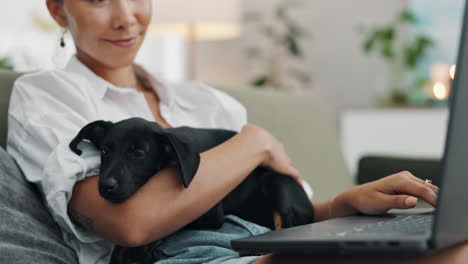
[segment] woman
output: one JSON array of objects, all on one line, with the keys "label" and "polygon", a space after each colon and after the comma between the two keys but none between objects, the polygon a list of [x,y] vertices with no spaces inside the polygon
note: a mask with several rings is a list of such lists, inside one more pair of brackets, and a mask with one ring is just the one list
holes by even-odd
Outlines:
[{"label": "woman", "polygon": [[[37,184],[44,195],[48,208],[63,231],[64,239],[76,250],[81,263],[108,263],[111,251],[115,244],[130,246],[144,245],[173,233],[205,212],[232,190],[257,166],[265,166],[300,180],[299,172],[293,167],[282,145],[272,135],[262,128],[246,123],[245,110],[238,102],[223,93],[199,84],[190,84],[170,88],[157,82],[142,69],[134,65],[134,58],[144,38],[151,19],[151,0],[45,0],[50,13],[59,25],[71,32],[77,51],[65,69],[28,74],[16,81],[10,104],[8,150],[15,158],[29,180]],[[163,169],[128,200],[121,204],[111,204],[102,199],[97,192],[97,179],[100,155],[88,144],[82,143],[83,157],[75,156],[68,148],[69,141],[84,125],[97,119],[116,121],[132,116],[140,116],[157,122],[164,127],[184,125],[204,127],[220,127],[240,131],[238,135],[217,147],[202,153],[200,167],[189,189],[183,188],[176,169]],[[316,221],[358,213],[379,214],[393,208],[414,208],[418,196],[435,206],[438,188],[422,181],[407,172],[402,172],[372,183],[354,187],[323,203],[314,203]],[[246,263],[255,259],[240,258],[228,263]],[[256,264],[273,260],[269,256],[258,259]],[[211,112],[207,105],[217,108]]]}]

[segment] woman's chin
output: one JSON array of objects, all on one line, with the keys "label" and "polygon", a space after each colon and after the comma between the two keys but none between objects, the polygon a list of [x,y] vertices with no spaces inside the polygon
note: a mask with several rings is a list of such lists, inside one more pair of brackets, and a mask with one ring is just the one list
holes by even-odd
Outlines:
[{"label": "woman's chin", "polygon": [[102,57],[102,60],[106,66],[113,68],[117,68],[124,67],[129,65],[133,65],[136,55],[136,53],[107,53],[103,59]]},{"label": "woman's chin", "polygon": [[88,53],[78,49],[76,53],[79,60],[90,68],[118,68],[133,65],[136,55],[136,51],[131,51],[129,50],[124,52],[120,50],[115,50],[107,48],[94,51]]}]

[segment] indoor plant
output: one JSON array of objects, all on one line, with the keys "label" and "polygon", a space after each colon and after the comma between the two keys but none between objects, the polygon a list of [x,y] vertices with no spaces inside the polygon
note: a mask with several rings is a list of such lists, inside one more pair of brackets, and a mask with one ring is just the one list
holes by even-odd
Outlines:
[{"label": "indoor plant", "polygon": [[396,19],[388,25],[375,27],[370,30],[363,30],[366,36],[362,46],[363,53],[370,54],[375,51],[385,60],[388,66],[390,78],[389,87],[390,91],[388,95],[380,98],[379,103],[388,106],[400,106],[404,105],[425,103],[426,98],[423,94],[423,88],[428,79],[427,75],[422,75],[416,71],[418,65],[429,49],[435,46],[434,41],[426,35],[417,35],[412,37],[406,34],[410,26],[417,23],[417,19],[410,10],[405,9],[397,15]]},{"label": "indoor plant", "polygon": [[278,89],[284,89],[300,91],[305,89],[311,82],[310,74],[306,69],[306,55],[301,45],[301,42],[307,40],[310,34],[291,13],[291,12],[300,7],[307,2],[303,1],[282,0],[276,3],[268,14],[265,10],[257,11],[249,11],[245,13],[244,18],[247,27],[249,28],[256,39],[250,41],[246,46],[246,52],[247,60],[254,64],[254,72],[249,83],[255,87],[270,87]]}]

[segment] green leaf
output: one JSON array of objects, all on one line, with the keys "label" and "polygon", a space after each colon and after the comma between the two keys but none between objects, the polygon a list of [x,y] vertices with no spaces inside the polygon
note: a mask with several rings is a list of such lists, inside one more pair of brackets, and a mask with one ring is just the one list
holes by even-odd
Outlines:
[{"label": "green leaf", "polygon": [[386,44],[381,47],[381,55],[385,58],[389,60],[392,60],[394,58],[395,54],[393,48],[390,44]]},{"label": "green leaf", "polygon": [[288,50],[291,54],[297,57],[301,57],[302,55],[302,51],[301,51],[299,46],[298,43],[295,38],[290,35],[287,35],[285,39],[285,40],[287,44]]},{"label": "green leaf", "polygon": [[377,37],[376,33],[374,32],[366,39],[363,45],[363,49],[365,53],[369,54],[371,52],[374,47],[376,41],[376,37]]},{"label": "green leaf", "polygon": [[375,30],[371,35],[364,43],[363,49],[365,53],[370,53],[372,49],[378,45],[378,47],[382,56],[387,59],[393,59],[395,54],[394,53],[393,45],[395,33],[394,29],[391,27],[387,27],[381,28]]},{"label": "green leaf", "polygon": [[412,69],[416,68],[417,62],[418,61],[417,56],[417,51],[412,47],[407,47],[404,49],[404,53],[405,63],[406,64],[408,68]]},{"label": "green leaf", "polygon": [[265,76],[261,76],[256,79],[250,83],[252,84],[252,85],[256,87],[262,87],[266,85],[269,81],[269,80],[268,76],[264,75]]},{"label": "green leaf", "polygon": [[375,42],[374,39],[369,39],[367,40],[366,40],[363,46],[363,51],[367,54],[369,54],[372,50]]},{"label": "green leaf", "polygon": [[405,63],[409,69],[415,69],[425,54],[428,49],[435,46],[435,42],[430,39],[426,37],[422,36],[423,37],[418,37],[413,43],[406,47],[405,46],[404,53]]},{"label": "green leaf", "polygon": [[288,31],[289,34],[293,37],[297,39],[305,36],[306,34],[305,30],[300,26],[294,23],[290,22],[286,24]]},{"label": "green leaf", "polygon": [[429,38],[424,36],[419,36],[416,41],[418,46],[422,47],[421,48],[421,49],[425,49],[429,48],[434,47],[436,46],[434,41],[433,40]]},{"label": "green leaf", "polygon": [[406,23],[413,24],[417,23],[417,19],[415,15],[409,10],[405,9],[406,10],[403,10],[399,16],[398,21],[402,23]]},{"label": "green leaf", "polygon": [[13,70],[14,68],[9,59],[7,58],[0,58],[0,69]]},{"label": "green leaf", "polygon": [[378,39],[382,42],[392,42],[395,38],[395,30],[393,27],[389,26],[390,27],[383,28],[379,30],[376,31],[376,38]]},{"label": "green leaf", "polygon": [[282,6],[278,6],[276,11],[276,15],[279,19],[283,19],[283,20],[287,18],[286,13],[286,7]]}]

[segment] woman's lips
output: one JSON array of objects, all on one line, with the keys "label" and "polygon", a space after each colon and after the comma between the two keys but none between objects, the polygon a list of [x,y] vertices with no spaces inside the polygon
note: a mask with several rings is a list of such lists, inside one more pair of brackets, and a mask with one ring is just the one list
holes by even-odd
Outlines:
[{"label": "woman's lips", "polygon": [[114,41],[110,40],[106,40],[113,44],[120,47],[125,48],[127,48],[132,46],[136,43],[137,37],[133,37],[133,38],[121,40],[116,40]]}]

